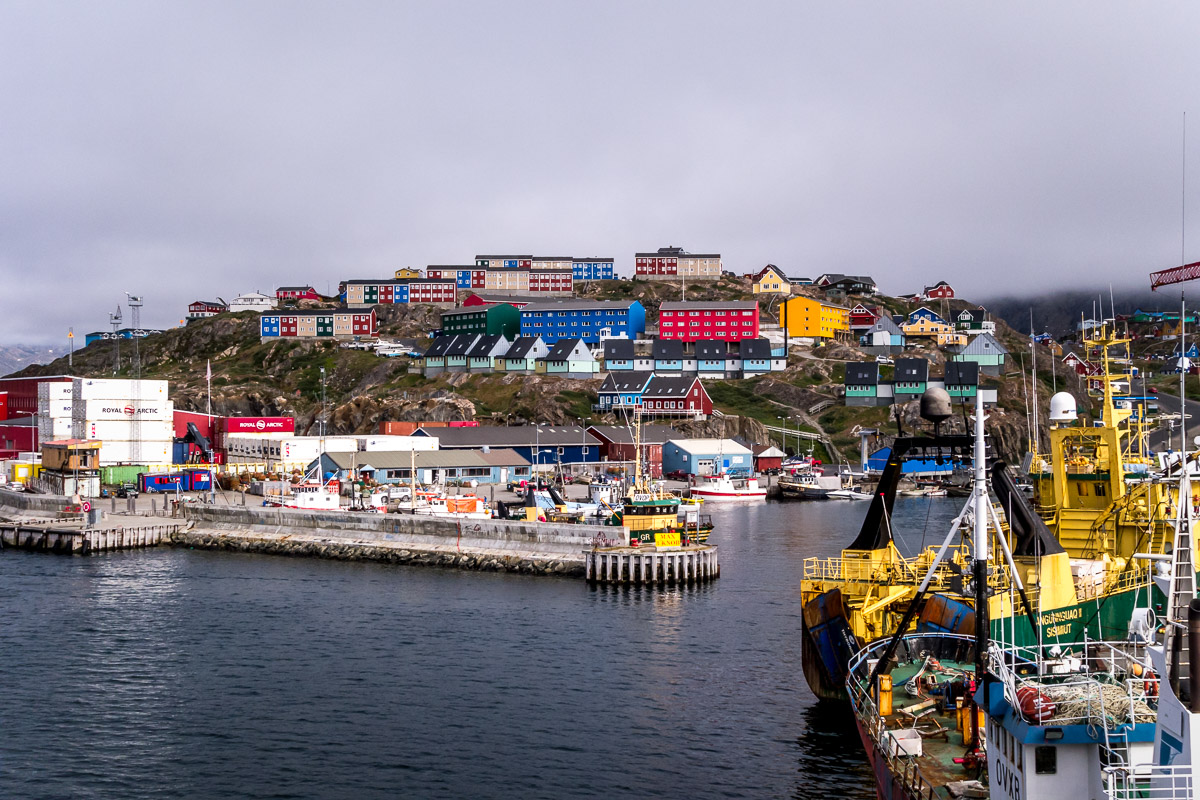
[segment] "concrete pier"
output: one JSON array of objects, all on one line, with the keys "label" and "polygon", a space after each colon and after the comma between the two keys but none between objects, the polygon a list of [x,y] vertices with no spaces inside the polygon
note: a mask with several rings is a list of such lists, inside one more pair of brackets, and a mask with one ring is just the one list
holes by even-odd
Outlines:
[{"label": "concrete pier", "polygon": [[86,554],[157,546],[181,528],[181,524],[167,525],[85,527],[81,524],[55,521],[51,523],[12,522],[0,524],[0,539],[6,547],[60,553]]},{"label": "concrete pier", "polygon": [[641,548],[627,547],[595,548],[584,553],[586,579],[591,583],[660,585],[673,584],[678,585],[715,580],[720,574],[718,548],[714,545],[697,545],[660,551],[652,547]]}]

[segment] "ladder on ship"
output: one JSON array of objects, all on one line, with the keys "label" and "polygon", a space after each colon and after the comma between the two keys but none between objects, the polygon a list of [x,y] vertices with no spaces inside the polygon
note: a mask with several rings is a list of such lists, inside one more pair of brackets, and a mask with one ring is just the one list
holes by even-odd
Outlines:
[{"label": "ladder on ship", "polygon": [[1190,494],[1190,482],[1185,477],[1181,483],[1173,546],[1172,570],[1168,600],[1165,648],[1170,666],[1170,684],[1182,702],[1187,703],[1192,691],[1189,678],[1190,659],[1187,624],[1189,605],[1196,596],[1196,581],[1192,545],[1192,533],[1193,517]]}]

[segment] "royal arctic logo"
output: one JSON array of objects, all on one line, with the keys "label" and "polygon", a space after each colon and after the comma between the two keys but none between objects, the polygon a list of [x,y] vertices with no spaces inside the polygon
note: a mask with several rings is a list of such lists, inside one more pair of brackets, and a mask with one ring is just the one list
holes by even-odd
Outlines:
[{"label": "royal arctic logo", "polygon": [[124,410],[124,414],[130,417],[134,416],[135,411],[132,406],[127,406],[122,410]]},{"label": "royal arctic logo", "polygon": [[266,429],[267,425],[265,419],[259,419],[256,423],[256,428],[261,431]]}]

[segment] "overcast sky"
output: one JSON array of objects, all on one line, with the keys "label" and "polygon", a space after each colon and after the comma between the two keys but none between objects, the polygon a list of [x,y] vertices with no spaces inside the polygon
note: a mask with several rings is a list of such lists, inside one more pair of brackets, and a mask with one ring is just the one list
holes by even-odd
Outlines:
[{"label": "overcast sky", "polygon": [[[634,252],[670,245],[723,254],[725,268],[741,273],[775,262],[793,276],[835,272],[871,275],[890,294],[947,279],[969,298],[1061,287],[1147,286],[1146,273],[1181,263],[1183,113],[1189,112],[1189,159],[1200,163],[1200,3],[1021,3],[392,2],[0,2],[0,275],[6,296],[0,342],[64,342],[69,324],[79,333],[102,329],[126,290],[145,295],[144,325],[177,325],[189,301],[306,282],[324,291],[342,279],[387,276],[400,266],[471,262],[476,253],[613,256],[620,274],[632,274]],[[1200,220],[1200,169],[1190,169],[1188,214]],[[1187,261],[1200,260],[1200,224],[1189,225]]]}]

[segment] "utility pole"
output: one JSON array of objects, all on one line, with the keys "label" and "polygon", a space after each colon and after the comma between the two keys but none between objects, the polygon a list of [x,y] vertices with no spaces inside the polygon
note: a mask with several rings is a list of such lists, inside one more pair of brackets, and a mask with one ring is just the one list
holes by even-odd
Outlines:
[{"label": "utility pole", "polygon": [[68,363],[69,369],[73,369],[73,350],[74,340],[73,327],[70,327],[68,333],[68,337],[70,349],[69,354],[69,361]]}]

